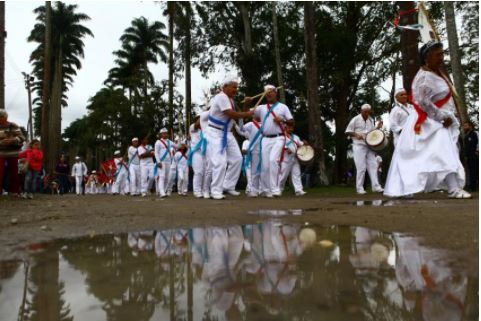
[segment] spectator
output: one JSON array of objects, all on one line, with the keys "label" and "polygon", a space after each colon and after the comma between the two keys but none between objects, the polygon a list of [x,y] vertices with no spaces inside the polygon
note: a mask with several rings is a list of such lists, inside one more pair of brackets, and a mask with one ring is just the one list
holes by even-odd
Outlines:
[{"label": "spectator", "polygon": [[464,150],[466,158],[467,163],[468,175],[468,191],[477,191],[478,181],[479,163],[478,161],[479,157],[479,153],[478,134],[474,130],[473,125],[470,121],[466,121],[463,125],[464,130],[465,134],[464,139]]},{"label": "spectator", "polygon": [[38,139],[32,140],[28,149],[20,153],[19,156],[20,159],[25,159],[25,163],[24,166],[26,167],[25,172],[24,192],[22,196],[24,198],[33,199],[33,193],[35,193],[38,185],[38,180],[41,174],[43,157],[43,153],[40,149],[40,143]]},{"label": "spectator", "polygon": [[14,123],[8,121],[8,113],[4,110],[0,110],[0,182],[3,182],[3,178],[5,173],[5,166],[7,163],[9,181],[7,182],[9,194],[18,195],[20,186],[19,187],[18,160],[19,152],[25,139],[25,138],[19,126]]},{"label": "spectator", "polygon": [[55,173],[58,179],[60,187],[59,190],[60,190],[60,194],[68,193],[70,189],[70,183],[68,177],[70,173],[70,167],[66,161],[65,157],[66,156],[62,154],[60,157],[59,161],[56,166],[55,171]]}]

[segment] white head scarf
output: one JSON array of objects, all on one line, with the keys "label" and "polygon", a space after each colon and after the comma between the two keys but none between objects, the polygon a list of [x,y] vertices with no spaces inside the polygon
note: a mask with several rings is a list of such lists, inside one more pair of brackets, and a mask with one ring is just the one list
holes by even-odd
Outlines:
[{"label": "white head scarf", "polygon": [[361,111],[367,110],[371,110],[371,106],[368,104],[363,104],[361,107]]},{"label": "white head scarf", "polygon": [[223,87],[230,84],[235,83],[239,83],[239,78],[238,80],[237,76],[231,75],[227,75],[223,80],[221,84],[222,86]]}]

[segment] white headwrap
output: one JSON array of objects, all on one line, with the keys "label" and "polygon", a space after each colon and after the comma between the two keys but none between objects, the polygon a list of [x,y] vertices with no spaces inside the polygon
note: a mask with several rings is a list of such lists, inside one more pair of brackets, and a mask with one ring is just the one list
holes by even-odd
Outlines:
[{"label": "white headwrap", "polygon": [[114,153],[114,157],[116,155],[120,155],[121,153],[121,151],[120,150],[116,150]]},{"label": "white headwrap", "polygon": [[396,90],[394,94],[394,98],[395,97],[399,94],[403,92],[405,92],[407,91],[403,88],[400,88],[396,89]]},{"label": "white headwrap", "polygon": [[238,80],[237,76],[231,75],[227,75],[223,80],[221,84],[222,88],[223,87],[232,83],[239,83],[239,78]]},{"label": "white headwrap", "polygon": [[168,130],[166,128],[162,128],[159,133],[160,134],[164,133],[168,133]]},{"label": "white headwrap", "polygon": [[371,106],[368,104],[363,104],[361,107],[361,111],[367,110],[371,110]]},{"label": "white headwrap", "polygon": [[271,91],[273,91],[277,92],[277,88],[274,86],[269,84],[269,85],[264,86],[264,90],[265,92],[273,90]]},{"label": "white headwrap", "polygon": [[130,141],[135,142],[133,141],[138,141],[140,140],[136,137],[135,137]]}]

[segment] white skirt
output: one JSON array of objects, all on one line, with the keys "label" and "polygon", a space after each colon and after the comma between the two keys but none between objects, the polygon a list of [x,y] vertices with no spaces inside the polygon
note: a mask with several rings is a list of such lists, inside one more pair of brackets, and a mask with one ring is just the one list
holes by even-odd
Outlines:
[{"label": "white skirt", "polygon": [[420,192],[430,192],[447,188],[445,180],[446,176],[452,173],[456,173],[456,179],[460,188],[464,187],[465,181],[465,172],[459,157],[459,151],[457,145],[459,134],[459,124],[456,119],[449,128],[444,128],[442,124],[428,117],[422,125],[420,134],[416,135],[414,128],[418,115],[414,111],[408,118],[400,135],[393,155],[386,182],[384,195],[392,197],[396,197],[403,196]]}]

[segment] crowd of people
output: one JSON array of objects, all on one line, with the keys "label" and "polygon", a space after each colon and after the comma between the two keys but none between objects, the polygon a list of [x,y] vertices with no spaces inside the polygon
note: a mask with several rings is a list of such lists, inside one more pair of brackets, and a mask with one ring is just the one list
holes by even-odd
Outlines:
[{"label": "crowd of people", "polygon": [[[133,138],[125,155],[119,150],[115,151],[113,160],[101,163],[101,170],[89,172],[85,163],[77,156],[71,170],[63,155],[55,169],[55,180],[47,180],[49,190],[61,194],[74,190],[79,195],[105,193],[146,197],[153,192],[161,198],[171,196],[175,186],[179,195],[187,196],[192,175],[192,194],[198,198],[224,199],[226,195],[236,196],[240,194],[236,189],[242,171],[247,179],[246,193],[248,197],[278,197],[282,195],[289,176],[296,196],[304,195],[300,166],[297,156],[298,147],[309,144],[294,134],[295,124],[291,111],[286,105],[278,101],[277,87],[266,85],[262,96],[254,108],[249,108],[254,99],[247,97],[243,100],[244,108],[235,108],[234,100],[240,80],[233,76],[227,76],[221,84],[221,89],[195,118],[186,139],[171,140],[168,129],[161,129],[152,147],[149,137]],[[424,45],[420,51],[422,65],[413,82],[411,98],[403,87],[395,92],[395,102],[389,117],[395,147],[384,190],[379,181],[379,172],[382,159],[368,143],[366,137],[370,132],[383,127],[382,121],[376,123],[370,115],[371,105],[363,104],[361,112],[350,121],[344,133],[352,139],[354,161],[356,169],[356,189],[358,194],[365,194],[365,175],[367,170],[373,191],[392,197],[410,197],[416,193],[447,189],[451,198],[471,198],[470,194],[463,189],[465,184],[465,170],[460,160],[458,144],[460,129],[452,86],[440,67],[444,61],[442,43],[433,41]],[[8,192],[31,198],[41,184],[43,154],[38,140],[32,140],[25,149],[25,138],[20,128],[8,120],[8,113],[0,110],[0,181]],[[478,137],[470,121],[463,124],[465,132],[464,144],[470,191],[476,190],[478,183]],[[240,148],[233,131],[245,139]],[[264,96],[267,103],[258,105]]]}]

